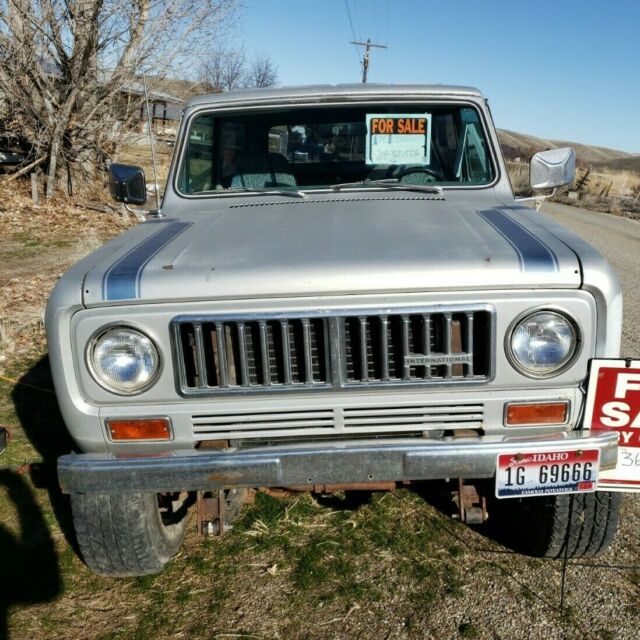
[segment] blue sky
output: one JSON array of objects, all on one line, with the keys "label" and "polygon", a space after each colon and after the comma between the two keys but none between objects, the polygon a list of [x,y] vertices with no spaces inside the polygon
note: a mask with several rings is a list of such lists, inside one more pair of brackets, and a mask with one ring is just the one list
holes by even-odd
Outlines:
[{"label": "blue sky", "polygon": [[[369,82],[465,84],[479,87],[489,99],[497,127],[550,138],[599,145],[640,154],[640,0],[421,0],[348,0],[356,38],[387,43],[389,50],[373,50],[369,76]],[[242,18],[235,35],[252,53],[267,53],[278,68],[280,85],[359,82],[361,74],[356,48],[348,43],[353,38],[344,0],[244,0]]]}]

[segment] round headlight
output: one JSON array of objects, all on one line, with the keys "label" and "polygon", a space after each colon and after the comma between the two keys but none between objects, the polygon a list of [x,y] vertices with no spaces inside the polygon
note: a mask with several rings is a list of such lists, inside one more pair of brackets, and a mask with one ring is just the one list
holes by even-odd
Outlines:
[{"label": "round headlight", "polygon": [[88,353],[88,358],[91,370],[97,382],[112,392],[128,395],[140,392],[149,387],[154,381],[159,371],[160,361],[158,352],[152,341],[141,332],[127,327],[113,327],[96,336],[89,344]]},{"label": "round headlight", "polygon": [[512,331],[510,341],[510,353],[513,364],[524,374],[533,377],[540,377],[549,376],[558,372],[570,362],[576,352],[578,344],[578,338],[576,330],[572,322],[560,313],[549,311],[540,311],[526,317],[517,323]]}]

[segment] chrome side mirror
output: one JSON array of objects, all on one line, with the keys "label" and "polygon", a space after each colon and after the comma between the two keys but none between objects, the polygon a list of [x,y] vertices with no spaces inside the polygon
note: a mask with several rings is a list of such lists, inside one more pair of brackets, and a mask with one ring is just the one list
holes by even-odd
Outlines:
[{"label": "chrome side mirror", "polygon": [[109,168],[110,179],[109,180],[111,197],[116,201],[127,204],[140,205],[145,205],[147,198],[145,176],[142,167],[112,163]]},{"label": "chrome side mirror", "polygon": [[529,177],[530,187],[534,190],[538,190],[554,188],[570,184],[572,183],[575,175],[575,168],[576,156],[573,148],[568,147],[548,150],[536,153],[531,159]]}]

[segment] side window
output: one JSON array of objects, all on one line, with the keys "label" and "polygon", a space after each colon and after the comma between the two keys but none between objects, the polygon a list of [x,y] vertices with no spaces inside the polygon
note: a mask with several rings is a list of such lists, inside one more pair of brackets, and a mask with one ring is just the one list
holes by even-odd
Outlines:
[{"label": "side window", "polygon": [[185,163],[179,188],[186,193],[198,193],[212,190],[214,183],[214,157],[213,152],[214,132],[214,118],[210,114],[194,118],[189,132],[185,157]]}]

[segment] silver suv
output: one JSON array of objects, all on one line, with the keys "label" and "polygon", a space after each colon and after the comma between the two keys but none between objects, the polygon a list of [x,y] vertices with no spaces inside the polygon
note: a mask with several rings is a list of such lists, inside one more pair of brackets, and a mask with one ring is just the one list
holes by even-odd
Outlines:
[{"label": "silver suv", "polygon": [[[526,552],[550,556],[595,555],[611,542],[617,526],[619,499],[615,484],[618,436],[601,401],[585,403],[591,360],[604,367],[619,355],[622,307],[619,283],[606,260],[584,241],[514,198],[487,103],[477,90],[465,87],[352,85],[241,91],[195,98],[186,106],[161,208],[148,214],[146,221],[87,256],[64,275],[49,298],[46,321],[51,363],[60,408],[78,451],[59,458],[59,483],[70,496],[79,544],[87,565],[102,575],[135,575],[159,571],[180,546],[190,497],[198,493],[199,523],[222,529],[232,502],[248,488],[279,487],[316,491],[393,488],[399,482],[454,479],[461,517],[469,521],[494,517],[516,531]],[[573,180],[575,156],[569,148],[534,155],[531,164],[531,187],[550,190]],[[112,196],[129,207],[147,201],[142,169],[114,163],[110,168]]]}]

